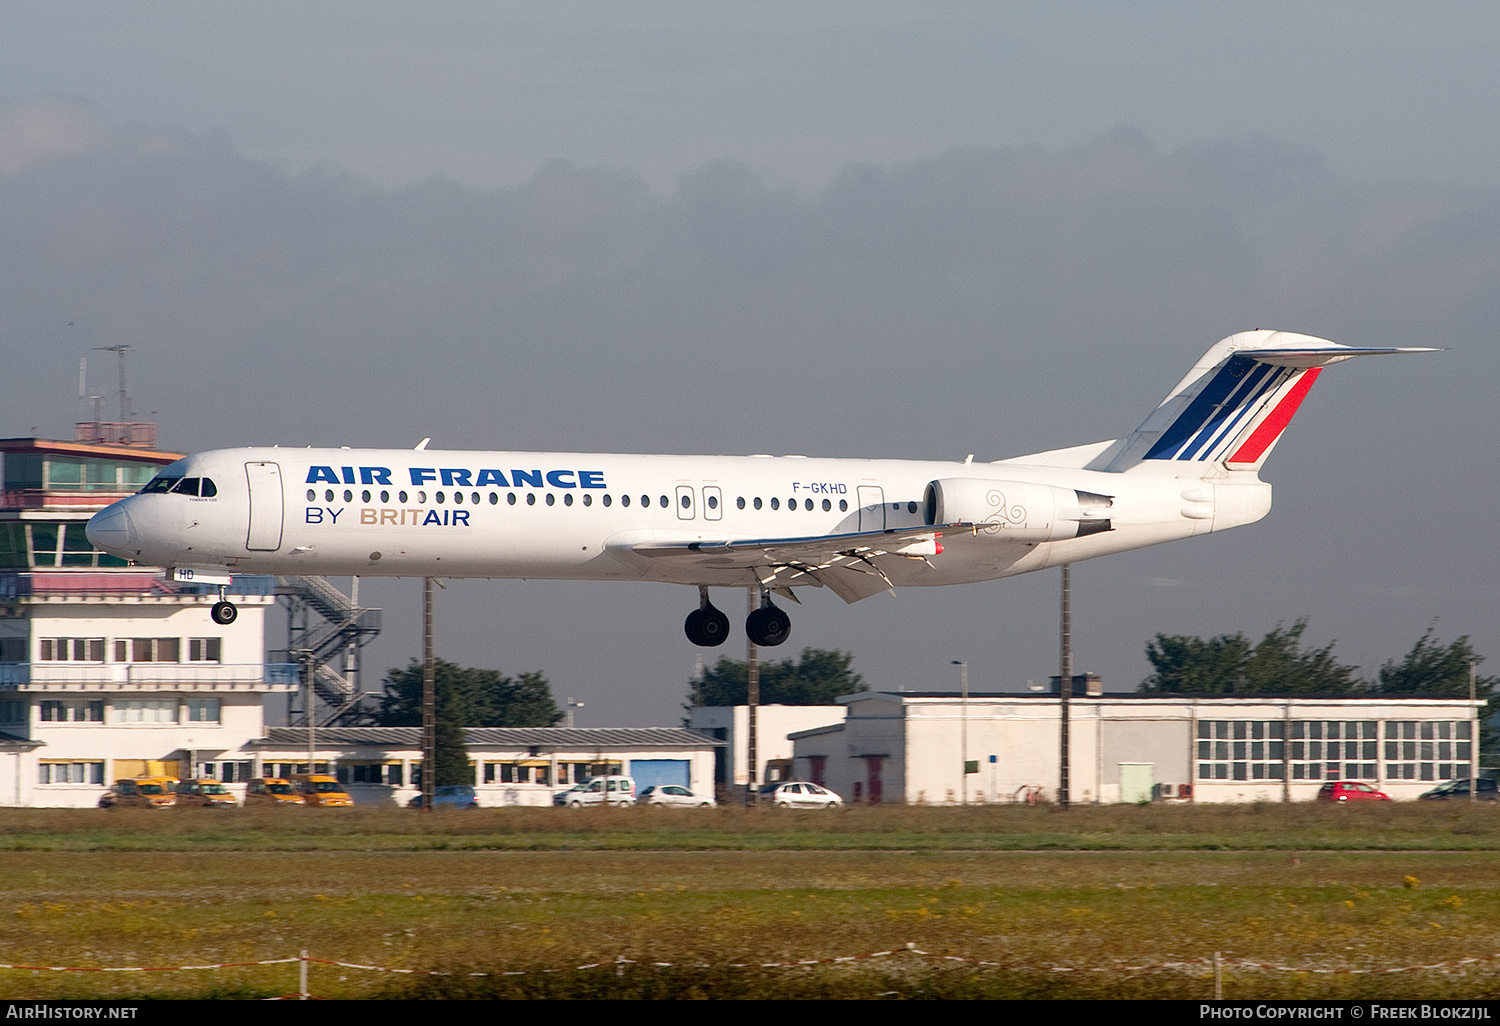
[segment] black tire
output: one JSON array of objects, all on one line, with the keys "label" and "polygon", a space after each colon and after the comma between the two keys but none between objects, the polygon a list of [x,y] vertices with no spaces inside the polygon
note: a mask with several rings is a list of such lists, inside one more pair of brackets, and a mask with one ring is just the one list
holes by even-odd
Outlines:
[{"label": "black tire", "polygon": [[784,611],[772,604],[753,611],[746,619],[746,632],[751,641],[758,646],[773,647],[781,645],[790,637],[790,619]]},{"label": "black tire", "polygon": [[231,602],[221,601],[214,604],[211,609],[211,618],[217,625],[231,625],[237,618],[237,609]]},{"label": "black tire", "polygon": [[715,647],[722,644],[727,640],[730,630],[729,619],[723,612],[712,606],[693,610],[687,617],[684,624],[684,631],[689,641],[700,647]]}]

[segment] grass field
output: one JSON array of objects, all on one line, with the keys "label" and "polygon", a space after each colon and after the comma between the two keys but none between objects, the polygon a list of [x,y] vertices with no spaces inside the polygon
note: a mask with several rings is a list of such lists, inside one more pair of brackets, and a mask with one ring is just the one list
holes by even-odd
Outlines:
[{"label": "grass field", "polygon": [[[1312,806],[1036,808],[856,808],[836,812],[499,809],[424,815],[397,810],[288,810],[282,815],[197,811],[0,810],[0,962],[99,967],[187,965],[286,958],[305,948],[314,958],[455,975],[398,975],[316,964],[309,989],[321,997],[506,996],[851,997],[1212,996],[1208,958],[1224,953],[1226,997],[1500,997],[1500,820],[1500,808],[1411,803],[1375,809]],[[0,970],[0,996],[19,998],[117,996],[271,996],[296,990],[295,965],[144,974]],[[1439,963],[1448,968],[1380,974],[1367,972]],[[1267,962],[1299,971],[1251,968]]]}]

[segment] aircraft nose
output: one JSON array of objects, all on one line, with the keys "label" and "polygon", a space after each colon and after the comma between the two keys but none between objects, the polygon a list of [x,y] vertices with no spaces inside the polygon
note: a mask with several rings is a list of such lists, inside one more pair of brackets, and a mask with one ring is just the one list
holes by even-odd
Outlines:
[{"label": "aircraft nose", "polygon": [[129,514],[118,502],[97,514],[87,524],[85,534],[91,544],[102,551],[128,558],[137,543],[137,534]]}]

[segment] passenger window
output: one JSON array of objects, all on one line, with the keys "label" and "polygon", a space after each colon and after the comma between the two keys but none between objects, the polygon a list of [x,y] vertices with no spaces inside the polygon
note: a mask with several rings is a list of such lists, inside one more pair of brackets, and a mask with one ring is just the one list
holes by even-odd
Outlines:
[{"label": "passenger window", "polygon": [[611,506],[612,500],[610,494],[604,494],[602,497],[602,502],[605,507]]},{"label": "passenger window", "polygon": [[445,499],[445,493],[441,491],[435,492],[435,501],[438,505],[444,503]]},{"label": "passenger window", "polygon": [[460,491],[455,491],[453,499],[456,504],[463,504],[463,495]]},{"label": "passenger window", "polygon": [[660,506],[663,508],[667,508],[669,505],[669,500],[667,496],[663,495],[660,498]]},{"label": "passenger window", "polygon": [[507,494],[507,503],[510,505],[515,505],[517,501],[516,495],[513,491]]},{"label": "passenger window", "polygon": [[346,489],[343,496],[346,503],[353,502],[353,493],[351,489]]},{"label": "passenger window", "polygon": [[770,501],[770,503],[772,510],[779,510],[780,507],[779,498],[773,497]]},{"label": "passenger window", "polygon": [[744,497],[741,496],[736,499],[737,508],[742,510],[746,508],[746,503]]},{"label": "passenger window", "polygon": [[631,502],[631,497],[627,494],[622,496],[621,500],[622,506],[626,507],[630,506]]},{"label": "passenger window", "polygon": [[550,506],[554,505],[556,498],[554,493],[546,493],[546,504]]},{"label": "passenger window", "polygon": [[314,489],[307,489],[307,501],[312,502],[316,502],[316,493]]},{"label": "passenger window", "polygon": [[380,493],[380,501],[383,503],[389,502],[389,492],[386,490],[382,490]]},{"label": "passenger window", "polygon": [[592,495],[588,493],[585,493],[582,498],[582,502],[584,506],[592,506]]},{"label": "passenger window", "polygon": [[753,505],[756,510],[762,509],[762,499],[759,497],[755,497],[753,501]]},{"label": "passenger window", "polygon": [[814,505],[813,500],[807,498],[804,502],[804,507],[806,511],[811,511],[814,509]]},{"label": "passenger window", "polygon": [[918,508],[918,504],[914,501],[908,501],[908,513],[912,514],[916,513]]},{"label": "passenger window", "polygon": [[427,500],[425,490],[419,490],[416,494],[418,504],[425,504]]},{"label": "passenger window", "polygon": [[846,512],[848,507],[847,500],[841,499],[839,502],[839,508],[841,512]]},{"label": "passenger window", "polygon": [[710,495],[708,499],[708,505],[710,509],[718,509],[718,499],[716,496]]},{"label": "passenger window", "polygon": [[489,501],[491,505],[497,505],[499,500],[498,493],[492,492],[489,495]]},{"label": "passenger window", "polygon": [[398,493],[398,502],[405,504],[408,500],[408,494],[404,489]]},{"label": "passenger window", "polygon": [[691,501],[688,495],[683,495],[680,500],[681,507],[685,509],[690,508]]},{"label": "passenger window", "polygon": [[564,494],[564,506],[571,506],[573,503],[573,494],[570,492]]},{"label": "passenger window", "polygon": [[325,501],[332,503],[335,499],[335,495],[332,489],[327,489],[325,492]]},{"label": "passenger window", "polygon": [[822,508],[825,512],[831,510],[831,501],[825,498],[822,502]]},{"label": "passenger window", "polygon": [[476,492],[471,493],[471,502],[477,506],[481,501],[480,493]]},{"label": "passenger window", "polygon": [[536,500],[535,493],[528,492],[527,494],[526,501],[528,506],[535,505]]},{"label": "passenger window", "polygon": [[789,511],[795,511],[797,508],[797,500],[794,498],[788,500],[787,507]]},{"label": "passenger window", "polygon": [[367,503],[371,502],[371,492],[368,490],[363,490],[361,494],[361,501]]}]

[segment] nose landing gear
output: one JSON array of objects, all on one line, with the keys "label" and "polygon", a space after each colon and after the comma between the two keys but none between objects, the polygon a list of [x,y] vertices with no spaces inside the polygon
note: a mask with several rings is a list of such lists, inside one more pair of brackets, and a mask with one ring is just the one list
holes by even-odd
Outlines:
[{"label": "nose landing gear", "polygon": [[730,623],[727,615],[712,605],[709,600],[706,588],[700,587],[700,607],[689,614],[684,625],[685,634],[693,644],[702,647],[713,647],[723,644],[729,635]]},{"label": "nose landing gear", "polygon": [[234,604],[226,600],[225,595],[226,587],[219,585],[219,601],[212,606],[210,611],[211,619],[218,625],[228,625],[234,622],[237,617],[237,609]]}]

